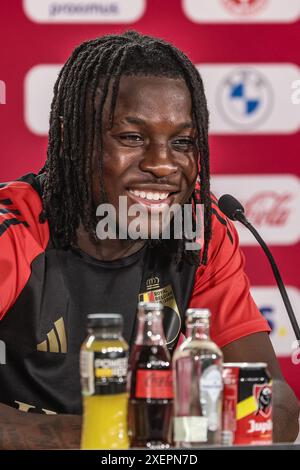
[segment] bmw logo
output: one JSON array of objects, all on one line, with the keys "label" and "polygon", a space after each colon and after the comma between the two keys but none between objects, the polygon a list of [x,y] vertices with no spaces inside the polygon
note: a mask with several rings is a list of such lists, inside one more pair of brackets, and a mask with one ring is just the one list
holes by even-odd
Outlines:
[{"label": "bmw logo", "polygon": [[257,127],[267,119],[271,111],[273,102],[273,91],[271,85],[265,77],[259,72],[253,68],[246,68],[233,71],[223,79],[217,92],[217,105],[225,121],[233,127],[242,129],[246,131],[247,129],[251,130]]}]

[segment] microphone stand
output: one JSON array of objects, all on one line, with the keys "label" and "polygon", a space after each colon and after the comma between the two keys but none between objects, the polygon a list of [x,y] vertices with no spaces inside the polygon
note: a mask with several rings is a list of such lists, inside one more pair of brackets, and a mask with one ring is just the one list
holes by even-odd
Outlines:
[{"label": "microphone stand", "polygon": [[272,269],[280,292],[287,312],[292,326],[297,340],[300,341],[300,329],[298,324],[291,304],[278,268],[274,258],[268,247],[260,235],[257,231],[247,219],[241,209],[237,209],[234,215],[236,220],[240,221],[245,227],[249,229],[256,239],[262,248],[266,255],[270,263]]}]

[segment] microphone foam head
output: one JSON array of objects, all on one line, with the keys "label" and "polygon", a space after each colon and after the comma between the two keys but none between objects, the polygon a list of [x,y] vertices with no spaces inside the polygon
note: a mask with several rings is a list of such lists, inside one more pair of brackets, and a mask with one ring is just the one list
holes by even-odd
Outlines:
[{"label": "microphone foam head", "polygon": [[221,196],[218,202],[218,205],[220,209],[229,219],[233,220],[237,220],[236,216],[237,212],[239,214],[243,213],[244,215],[244,208],[240,202],[235,198],[228,194],[224,194],[226,195]]}]

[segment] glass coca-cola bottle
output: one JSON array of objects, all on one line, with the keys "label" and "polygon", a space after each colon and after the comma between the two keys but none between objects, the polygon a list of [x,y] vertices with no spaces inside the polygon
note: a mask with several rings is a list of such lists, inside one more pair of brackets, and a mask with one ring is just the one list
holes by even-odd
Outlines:
[{"label": "glass coca-cola bottle", "polygon": [[131,447],[141,447],[155,449],[162,449],[169,448],[172,443],[172,423],[173,395],[171,361],[163,329],[163,307],[161,303],[148,302],[140,302],[138,312],[138,322],[137,337],[129,361],[129,385],[130,389],[129,406],[129,432]]},{"label": "glass coca-cola bottle", "polygon": [[189,448],[196,447],[206,444],[221,444],[222,393],[223,389],[222,370],[223,355],[220,349],[210,338],[209,332],[210,320],[210,311],[206,309],[188,309],[186,313],[186,322],[187,338],[176,351],[173,357],[174,385],[175,394],[174,401],[174,439],[177,447]]}]

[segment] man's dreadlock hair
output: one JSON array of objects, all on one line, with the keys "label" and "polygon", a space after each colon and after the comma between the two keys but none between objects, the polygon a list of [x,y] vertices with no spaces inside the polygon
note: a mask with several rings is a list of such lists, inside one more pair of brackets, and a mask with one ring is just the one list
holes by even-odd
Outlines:
[{"label": "man's dreadlock hair", "polygon": [[[118,35],[108,35],[82,43],[74,51],[61,70],[54,87],[54,96],[51,107],[49,139],[46,162],[40,173],[44,173],[43,192],[43,210],[41,214],[41,221],[48,219],[54,237],[61,247],[67,247],[76,242],[76,230],[81,222],[83,226],[90,234],[94,234],[97,221],[92,192],[91,158],[94,148],[98,149],[100,187],[104,197],[105,193],[103,178],[103,147],[102,124],[103,108],[110,88],[111,96],[109,123],[112,124],[121,76],[135,76],[139,75],[178,78],[184,79],[191,94],[193,118],[197,133],[197,147],[199,158],[199,175],[200,187],[193,192],[190,203],[204,205],[204,245],[201,252],[201,260],[198,252],[185,251],[185,245],[183,240],[178,241],[177,260],[182,260],[185,255],[194,263],[206,264],[209,242],[211,238],[211,211],[208,133],[208,110],[202,80],[197,70],[185,54],[170,44],[160,39],[131,31]],[[101,96],[99,105],[95,106],[95,100],[101,81]]]}]

